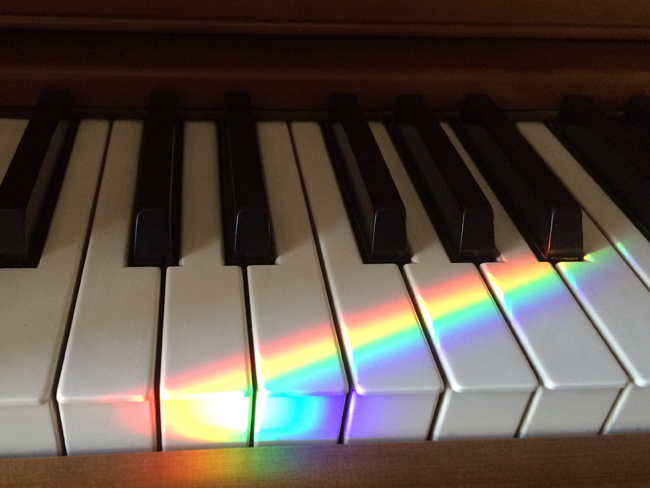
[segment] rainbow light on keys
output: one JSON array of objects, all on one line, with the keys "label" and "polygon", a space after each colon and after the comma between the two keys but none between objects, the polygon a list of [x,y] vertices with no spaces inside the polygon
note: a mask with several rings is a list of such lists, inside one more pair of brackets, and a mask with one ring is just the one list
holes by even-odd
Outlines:
[{"label": "rainbow light on keys", "polygon": [[469,274],[429,286],[416,294],[416,299],[424,321],[429,331],[439,354],[443,354],[452,347],[458,348],[471,347],[474,340],[479,339],[481,335],[488,333],[492,329],[483,318],[494,313],[494,306],[482,280],[475,273]]},{"label": "rainbow light on keys", "polygon": [[[266,428],[262,430],[256,425],[255,438],[262,441],[266,438],[303,439],[322,439],[324,432],[339,431],[341,427],[340,404],[346,398],[315,394],[299,395],[305,385],[327,384],[327,375],[332,373],[332,368],[322,368],[325,363],[338,360],[328,347],[332,331],[327,324],[314,326],[299,334],[259,346],[264,349],[266,377],[259,381],[255,418],[266,417]],[[167,430],[166,434],[176,439],[191,442],[204,442],[211,445],[226,445],[247,438],[250,419],[250,397],[246,393],[245,385],[237,384],[237,368],[243,358],[232,356],[167,380],[168,388],[161,393]],[[408,358],[410,349],[421,340],[413,325],[413,315],[404,313],[393,303],[384,303],[370,309],[347,316],[348,338],[347,347],[353,346],[355,353],[353,367],[383,368],[386,355],[391,354],[399,366],[399,358]],[[135,431],[142,430],[137,427],[141,420],[132,417],[125,408],[123,414],[124,425]],[[285,389],[289,384],[298,394],[286,395],[274,393],[274,388],[280,385]]]},{"label": "rainbow light on keys", "polygon": [[330,324],[315,324],[296,334],[265,343],[257,343],[257,373],[258,390],[256,399],[254,437],[256,442],[265,443],[277,443],[305,440],[337,439],[339,433],[345,400],[343,391],[332,391],[330,385],[341,384],[340,363],[336,348],[332,347],[335,336]]},{"label": "rainbow light on keys", "polygon": [[549,303],[553,303],[553,296],[563,292],[564,288],[557,286],[561,283],[551,265],[546,266],[544,263],[527,261],[522,263],[513,262],[510,266],[498,265],[503,267],[498,275],[487,270],[485,274],[491,278],[494,292],[507,313],[512,315],[516,306],[518,312],[533,315],[543,313]]},{"label": "rainbow light on keys", "polygon": [[[301,394],[307,385],[325,384],[333,370],[322,366],[336,359],[328,346],[332,332],[329,325],[316,325],[301,333],[258,346],[264,350],[266,378],[258,378],[259,383],[255,416],[266,418],[265,428],[261,430],[257,420],[254,435],[257,440],[282,438],[287,440],[324,438],[324,432],[338,431],[341,427],[340,404],[341,398],[326,394]],[[250,419],[250,398],[245,391],[245,385],[236,385],[233,367],[242,359],[233,357],[186,373],[169,381],[175,388],[161,393],[161,398],[166,404],[166,421],[172,435],[179,439],[227,445],[247,435]],[[350,362],[350,368],[385,368],[387,354],[399,366],[399,358],[407,358],[413,347],[421,341],[418,329],[413,327],[413,314],[405,312],[396,302],[379,303],[371,309],[351,314],[343,319],[347,334],[344,340],[346,348],[353,348],[354,356]],[[416,295],[424,320],[433,326],[433,341],[440,341],[444,335],[447,348],[452,341],[457,347],[468,347],[481,333],[481,316],[492,311],[492,304],[481,281],[462,276],[430,287]],[[495,281],[494,290],[506,311],[516,302],[518,311],[525,307],[527,313],[539,313],[546,307],[561,283],[552,267],[543,265],[534,259],[524,258],[493,264],[503,270]],[[274,388],[291,384],[296,394],[275,393]]]},{"label": "rainbow light on keys", "polygon": [[[270,439],[330,439],[338,437],[345,397],[340,395],[312,394],[304,397],[288,396],[273,393],[276,383],[286,389],[288,384],[297,391],[301,391],[307,384],[312,390],[318,390],[319,381],[324,380],[323,385],[331,383],[325,376],[327,369],[321,366],[327,362],[331,365],[335,358],[331,354],[331,328],[327,325],[311,329],[294,337],[272,344],[260,346],[266,359],[262,369],[268,375],[258,395],[257,401],[255,438],[261,442]],[[353,375],[359,369],[383,371],[389,365],[393,372],[407,365],[414,347],[422,346],[422,333],[415,319],[412,308],[407,301],[406,314],[404,302],[397,301],[386,303],[380,303],[368,310],[348,314],[341,319],[342,336],[348,355],[349,365]],[[265,428],[261,430],[257,420],[262,417],[266,419]]]},{"label": "rainbow light on keys", "polygon": [[411,305],[404,306],[404,299],[379,304],[369,310],[349,314],[343,317],[341,326],[346,332],[343,336],[347,351],[353,351],[349,362],[352,372],[363,369],[367,371],[380,371],[387,367],[394,371],[400,368],[402,364],[407,365],[413,351],[422,344],[422,335]]},{"label": "rainbow light on keys", "polygon": [[242,384],[243,375],[241,369],[248,359],[238,354],[223,359],[217,362],[182,375],[167,379],[167,388],[160,393],[162,406],[161,410],[162,420],[167,438],[189,442],[204,442],[213,446],[226,445],[237,443],[244,445],[248,442],[248,429],[250,410],[250,394],[246,384]]},{"label": "rainbow light on keys", "polygon": [[565,270],[564,276],[574,288],[579,289],[579,283],[582,279],[599,280],[605,284],[607,281],[607,275],[608,265],[615,263],[618,265],[619,257],[616,251],[613,247],[608,246],[604,248],[588,254],[584,256],[584,263],[568,263],[559,265]]}]

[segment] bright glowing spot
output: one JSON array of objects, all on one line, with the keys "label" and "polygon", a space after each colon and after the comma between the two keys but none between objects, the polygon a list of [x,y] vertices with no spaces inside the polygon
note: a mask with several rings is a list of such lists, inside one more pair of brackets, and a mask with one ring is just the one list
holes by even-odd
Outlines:
[{"label": "bright glowing spot", "polygon": [[298,440],[336,439],[340,429],[345,396],[307,396],[275,395],[263,390],[258,393],[255,423],[255,442],[270,442]]},{"label": "bright glowing spot", "polygon": [[179,399],[164,398],[161,404],[161,413],[164,426],[164,434],[167,438],[186,441],[201,441],[213,444],[240,442],[246,442],[250,408],[250,398],[245,396],[242,392],[226,392],[221,393],[198,395],[192,395]]}]

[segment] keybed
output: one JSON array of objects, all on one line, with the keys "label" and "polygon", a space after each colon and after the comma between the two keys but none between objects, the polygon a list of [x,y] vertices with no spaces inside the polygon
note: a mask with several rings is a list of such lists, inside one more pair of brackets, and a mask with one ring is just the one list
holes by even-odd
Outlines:
[{"label": "keybed", "polygon": [[[22,273],[34,281],[0,302],[0,311],[29,309],[28,289],[42,290],[43,311],[29,311],[30,329],[21,330],[19,317],[0,326],[0,342],[8,352],[0,358],[0,384],[9,383],[17,372],[37,370],[41,393],[0,396],[0,427],[8,433],[0,442],[0,457],[196,449],[223,447],[620,433],[650,431],[650,366],[644,354],[650,342],[643,320],[650,310],[650,243],[542,123],[517,124],[521,140],[545,164],[577,202],[582,213],[584,260],[543,260],[517,227],[527,216],[512,221],[491,189],[495,175],[486,182],[463,143],[448,125],[440,126],[460,156],[453,163],[466,165],[494,210],[497,259],[460,263],[443,244],[446,227],[433,222],[398,149],[383,123],[358,121],[374,139],[405,210],[409,262],[367,263],[343,203],[340,174],[333,170],[322,129],[317,122],[257,122],[247,145],[256,144],[268,201],[262,213],[262,232],[276,254],[274,262],[226,262],[227,245],[252,250],[257,244],[237,241],[261,232],[224,233],[224,179],[238,171],[220,171],[228,125],[184,120],[170,137],[174,160],[163,187],[183,188],[167,200],[161,230],[146,236],[155,248],[159,238],[168,249],[170,215],[180,215],[180,261],[131,268],[133,205],[142,187],[162,184],[138,179],[143,127],[140,122],[82,120],[41,260],[35,270],[2,269],[0,278]],[[85,184],[84,214],[75,216],[76,242],[63,242],[56,224],[69,215],[70,186]],[[48,317],[54,290],[63,278],[46,273],[57,257],[53,242],[69,250],[66,293],[57,301],[56,326]],[[0,148],[10,158],[25,122],[0,122],[10,137]],[[37,352],[20,354],[16,348],[49,327],[52,335]],[[95,175],[74,176],[79,156],[95,162]],[[352,186],[373,193],[373,179],[366,174]],[[518,158],[509,155],[516,173]],[[36,430],[48,432],[39,441]]]}]

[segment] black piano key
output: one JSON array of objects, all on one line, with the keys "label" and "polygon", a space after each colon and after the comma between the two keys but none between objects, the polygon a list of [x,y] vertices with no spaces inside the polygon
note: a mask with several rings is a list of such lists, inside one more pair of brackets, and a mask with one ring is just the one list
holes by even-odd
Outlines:
[{"label": "black piano key", "polygon": [[395,114],[395,120],[387,124],[389,132],[422,202],[443,243],[451,260],[457,262],[479,262],[495,261],[497,254],[494,237],[494,216],[490,204],[424,100],[418,96],[403,96],[398,99]]},{"label": "black piano key", "polygon": [[344,94],[333,96],[330,102],[331,108],[329,119],[322,124],[323,134],[339,185],[363,260],[367,263],[407,263],[409,258],[406,234],[406,216],[405,209],[368,124],[354,96]]},{"label": "black piano key", "polygon": [[[625,129],[629,132],[642,144],[646,151],[650,151],[650,97],[641,96],[643,97],[632,97],[629,101],[625,109],[621,122]],[[645,174],[650,166],[650,161],[646,158],[642,167]]]},{"label": "black piano key", "polygon": [[259,264],[275,264],[275,252],[268,201],[258,144],[257,132],[252,112],[250,100],[247,94],[231,94],[226,97],[226,117],[220,125],[219,136],[220,173],[224,239],[225,247],[224,252],[226,264],[243,266]]},{"label": "black piano key", "polygon": [[182,124],[178,119],[175,112],[175,96],[170,93],[161,92],[152,94],[149,109],[144,124],[135,199],[130,260],[131,266],[149,266],[164,267],[178,265],[180,241],[180,219],[183,136]]},{"label": "black piano key", "polygon": [[28,124],[0,186],[0,267],[36,267],[39,261],[64,177],[77,129],[77,120],[72,119],[67,112],[70,102],[68,93],[60,91],[51,91],[42,95]]},{"label": "black piano key", "polygon": [[576,201],[519,132],[514,124],[501,112],[493,101],[487,96],[470,96],[465,99],[461,114],[461,123],[456,126],[457,133],[511,217],[539,259],[552,261],[565,260],[578,260],[583,258],[582,237],[582,212]]},{"label": "black piano key", "polygon": [[643,148],[635,147],[632,151],[629,138],[619,135],[617,144],[611,140],[611,132],[603,131],[602,124],[598,124],[584,115],[597,110],[587,98],[573,96],[565,98],[558,111],[557,120],[549,122],[548,125],[557,137],[580,163],[609,195],[646,237],[650,238],[650,179],[645,176],[641,168]]},{"label": "black piano key", "polygon": [[[599,109],[590,98],[582,96],[566,96],[563,101],[558,112],[557,120],[561,123],[579,126],[591,131],[618,148],[625,158],[641,172],[645,177],[650,179],[650,154],[647,149],[615,120]],[[636,102],[632,101],[628,109],[628,115],[634,120],[643,120],[642,116],[638,113],[643,110]]]}]

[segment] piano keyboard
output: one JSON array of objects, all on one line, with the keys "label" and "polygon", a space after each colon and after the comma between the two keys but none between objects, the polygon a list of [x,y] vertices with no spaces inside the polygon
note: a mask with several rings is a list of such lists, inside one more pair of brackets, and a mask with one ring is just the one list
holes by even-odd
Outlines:
[{"label": "piano keyboard", "polygon": [[[542,122],[516,123],[518,144],[528,145],[576,201],[581,215],[582,259],[543,258],[501,188],[495,188],[456,125],[440,125],[465,173],[492,208],[497,259],[484,250],[468,260],[449,253],[449,229],[433,218],[406,166],[395,133],[379,121],[358,129],[334,119],[331,133],[319,122],[266,121],[254,123],[266,196],[250,195],[238,188],[240,155],[252,152],[229,141],[241,130],[208,121],[171,121],[166,127],[174,141],[156,139],[148,120],[80,120],[37,267],[2,267],[0,281],[0,458],[314,443],[319,444],[624,433],[650,430],[650,328],[650,242],[621,205]],[[359,238],[381,238],[367,228],[384,216],[369,213],[378,204],[362,165],[380,164],[404,208],[409,256],[369,263]],[[0,119],[0,178],[15,170],[12,158],[28,133],[28,121]],[[264,236],[270,230],[274,264],[259,264],[244,241],[234,266],[224,258],[245,237],[249,225]],[[161,265],[133,266],[134,242],[139,237],[161,245]],[[143,178],[142,159],[148,151],[161,155],[160,177]],[[240,202],[257,202],[244,221],[224,222],[224,199],[232,199],[236,217],[251,209]],[[180,210],[178,263],[168,261],[175,237],[174,214]],[[411,147],[435,163],[408,123]],[[331,143],[339,145],[346,168],[335,170]],[[155,204],[136,212],[144,190]],[[364,163],[357,147],[377,154]],[[355,203],[363,214],[356,223],[350,216]],[[174,184],[180,186],[180,209],[174,204]],[[0,197],[0,224],[9,205]],[[218,164],[229,156],[232,168],[225,172]],[[42,182],[31,194],[49,193]],[[342,174],[352,175],[346,191]],[[27,203],[40,210],[36,196]],[[369,141],[354,140],[361,131]]]}]

